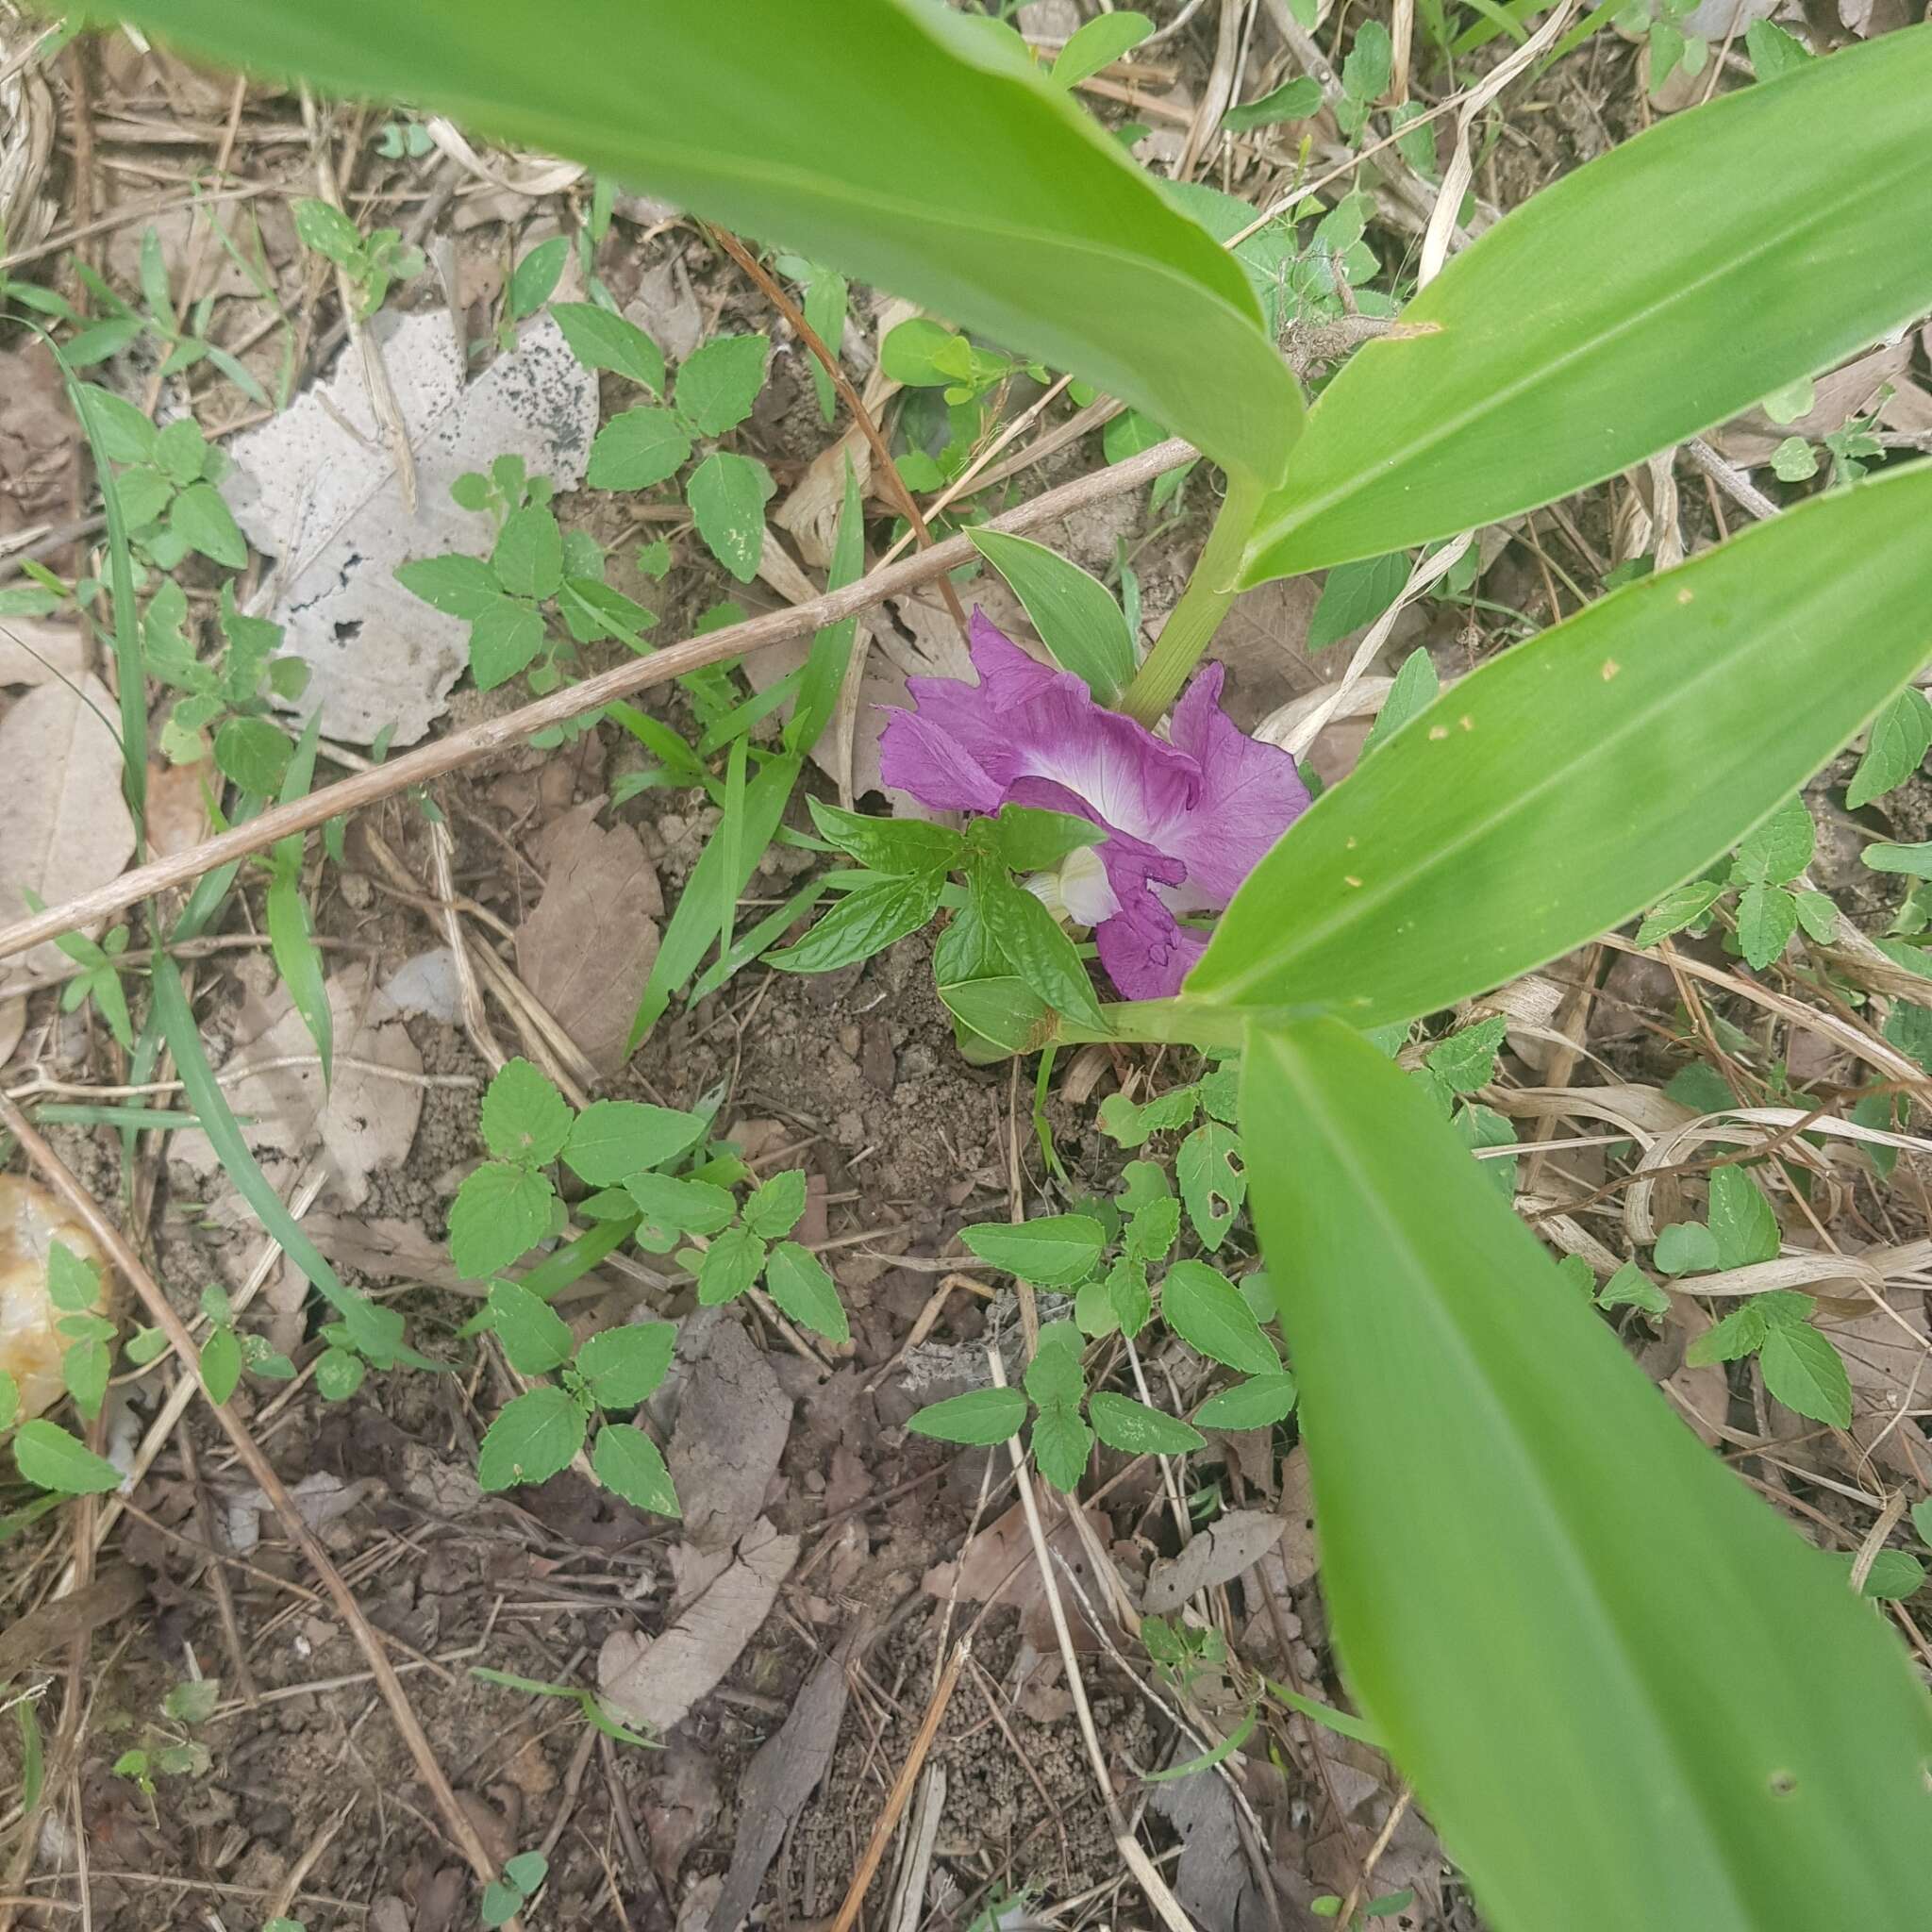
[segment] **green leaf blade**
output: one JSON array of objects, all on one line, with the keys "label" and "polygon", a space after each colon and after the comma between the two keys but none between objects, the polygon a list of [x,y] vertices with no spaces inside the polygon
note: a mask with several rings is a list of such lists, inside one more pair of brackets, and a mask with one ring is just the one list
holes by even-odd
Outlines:
[{"label": "green leaf blade", "polygon": [[1027,1404],[1022,1391],[1009,1388],[986,1388],[933,1403],[915,1412],[906,1425],[914,1433],[943,1441],[971,1445],[990,1445],[1008,1441],[1018,1432],[1025,1418]]},{"label": "green leaf blade", "polygon": [[977,528],[967,533],[974,547],[992,566],[1019,598],[1056,665],[1081,677],[1101,705],[1112,705],[1132,679],[1137,662],[1134,640],[1119,606],[1099,580],[1042,544],[1024,537]]},{"label": "green leaf blade", "polygon": [[483,1491],[494,1491],[524,1484],[541,1483],[567,1468],[583,1444],[586,1427],[584,1412],[562,1389],[547,1384],[533,1389],[508,1403],[484,1436],[478,1454],[477,1479]]},{"label": "green leaf blade", "polygon": [[[1504,982],[1622,923],[1696,873],[1782,804],[1913,674],[1926,652],[1923,612],[1932,595],[1932,565],[1922,538],[1932,510],[1932,466],[1920,465],[1810,502],[1674,571],[1632,584],[1466,677],[1301,817],[1244,883],[1186,985],[1184,998],[1283,1009],[1329,1007],[1362,1027],[1412,1019]],[[1832,559],[1859,555],[1857,579],[1845,579]]]},{"label": "green leaf blade", "polygon": [[1932,304],[1932,260],[1918,242],[1932,222],[1932,177],[1924,165],[1922,108],[1932,84],[1932,27],[1907,29],[1810,65],[1772,88],[1748,88],[1669,119],[1554,184],[1460,253],[1403,312],[1393,334],[1366,344],[1324,392],[1296,450],[1292,481],[1266,505],[1244,563],[1243,585],[1388,552],[1501,519],[1584,488],[1740,410],[1793,379],[1831,366]]},{"label": "green leaf blade", "polygon": [[[1349,1678],[1497,1925],[1578,1924],[1582,1900],[1592,1932],[1654,1932],[1660,1897],[1701,1932],[1761,1932],[1764,1925],[1908,1919],[1923,1878],[1908,1843],[1924,1810],[1932,1709],[1891,1637],[1850,1599],[1839,1574],[1702,1450],[1583,1301],[1562,1294],[1547,1256],[1484,1183],[1425,1098],[1368,1043],[1329,1020],[1253,1037],[1245,1058],[1242,1109],[1263,1246],[1295,1275],[1280,1300],[1297,1368],[1323,1544],[1324,1588]],[[1498,1615],[1497,1574],[1512,1578],[1508,1614]]]},{"label": "green leaf blade", "polygon": [[627,0],[582,0],[565,35],[538,32],[513,0],[435,0],[402,16],[379,0],[342,0],[325,13],[293,4],[236,8],[224,0],[135,0],[126,17],[209,58],[281,75],[296,71],[330,94],[409,100],[517,145],[569,156],[745,234],[784,240],[806,258],[913,299],[1021,354],[1074,372],[1162,422],[1217,459],[1274,482],[1300,419],[1299,391],[1268,337],[1241,268],[1164,199],[1101,128],[984,25],[909,0],[850,0],[830,34],[821,15],[790,0],[744,0],[723,33],[713,0],[664,0],[643,18]]}]

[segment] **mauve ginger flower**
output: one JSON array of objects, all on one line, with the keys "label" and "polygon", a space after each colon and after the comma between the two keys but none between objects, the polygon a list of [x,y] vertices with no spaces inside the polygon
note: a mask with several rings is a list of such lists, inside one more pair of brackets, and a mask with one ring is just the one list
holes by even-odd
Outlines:
[{"label": "mauve ginger flower", "polygon": [[880,741],[883,780],[934,808],[991,815],[1009,803],[1075,814],[1105,829],[1106,838],[1029,882],[1053,910],[1094,930],[1100,958],[1119,991],[1130,1000],[1173,995],[1208,943],[1205,932],[1180,923],[1177,914],[1224,909],[1242,880],[1310,800],[1291,755],[1241,733],[1220,708],[1223,666],[1202,670],[1174,709],[1169,741],[1097,703],[1081,678],[1033,659],[975,609],[970,634],[977,685],[936,677],[908,680],[915,708],[892,712]]}]

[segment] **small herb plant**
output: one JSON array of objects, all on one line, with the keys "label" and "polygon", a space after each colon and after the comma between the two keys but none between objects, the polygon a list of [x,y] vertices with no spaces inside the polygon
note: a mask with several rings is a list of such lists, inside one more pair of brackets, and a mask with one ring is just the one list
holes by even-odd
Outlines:
[{"label": "small herb plant", "polygon": [[[678,369],[674,387],[667,382],[661,356],[641,330],[608,312],[580,305],[558,317],[575,352],[588,367],[612,370],[645,390],[654,402],[626,408],[603,425],[592,444],[585,481],[591,488],[626,491],[648,491],[682,471],[700,443],[724,436],[749,418],[764,383],[770,342],[764,335],[720,335],[692,352]],[[763,555],[764,507],[776,488],[765,465],[752,458],[714,448],[684,480],[684,495],[699,534],[716,559],[740,582],[750,582]]]},{"label": "small herb plant", "polygon": [[737,1196],[748,1172],[728,1145],[707,1141],[710,1115],[625,1101],[599,1100],[577,1114],[535,1066],[512,1059],[493,1078],[482,1105],[482,1134],[492,1158],[471,1174],[459,1189],[449,1216],[452,1259],[468,1278],[496,1277],[540,1242],[563,1230],[568,1220],[552,1174],[558,1161],[591,1190],[576,1209],[591,1225],[518,1282],[493,1280],[485,1316],[519,1373],[558,1377],[509,1403],[484,1438],[478,1474],[486,1489],[543,1480],[571,1463],[598,1420],[591,1467],[606,1484],[641,1507],[675,1516],[677,1504],[658,1452],[639,1428],[600,1419],[606,1409],[635,1409],[660,1381],[670,1363],[675,1328],[661,1322],[606,1331],[578,1346],[539,1291],[553,1291],[626,1239],[656,1256],[671,1252],[695,1277],[699,1303],[715,1307],[759,1285],[788,1317],[836,1344],[850,1339],[833,1277],[811,1251],[788,1238],[806,1208],[805,1177],[788,1170]]},{"label": "small herb plant", "polygon": [[541,1889],[548,1873],[548,1861],[541,1852],[532,1851],[516,1854],[506,1861],[500,1877],[486,1888],[479,1905],[483,1925],[491,1929],[505,1924],[520,1911]]},{"label": "small herb plant", "polygon": [[144,1724],[138,1743],[122,1753],[112,1766],[113,1774],[134,1782],[154,1813],[158,1778],[206,1776],[213,1763],[208,1746],[188,1733],[210,1720],[220,1701],[221,1686],[218,1679],[195,1678],[173,1686],[163,1697],[158,1722]]},{"label": "small herb plant", "polygon": [[163,354],[157,373],[163,376],[180,375],[206,359],[259,408],[269,407],[269,397],[249,369],[228,351],[207,339],[215,297],[203,295],[184,321],[173,302],[159,232],[151,226],[142,233],[139,275],[144,308],[133,307],[84,260],[74,259],[74,272],[85,287],[97,314],[83,317],[63,296],[30,281],[13,279],[0,270],[0,302],[10,302],[73,326],[60,346],[71,369],[89,369],[130,349],[147,337]]},{"label": "small herb plant", "polygon": [[640,1507],[673,1518],[681,1514],[667,1466],[654,1441],[634,1424],[608,1420],[608,1411],[633,1411],[656,1390],[668,1370],[675,1339],[675,1324],[654,1322],[605,1329],[577,1347],[568,1327],[549,1306],[513,1281],[492,1283],[486,1313],[512,1368],[528,1376],[556,1375],[508,1402],[485,1434],[478,1457],[478,1481],[486,1491],[545,1481],[570,1465],[582,1450],[593,1419],[597,1424],[591,1466],[604,1485]]},{"label": "small herb plant", "polygon": [[122,513],[136,555],[161,572],[173,572],[192,551],[234,571],[247,564],[247,546],[216,483],[226,474],[226,459],[204,436],[192,417],[179,416],[159,429],[130,403],[95,385],[80,385],[78,391],[84,418],[109,460],[120,466],[116,477]]},{"label": "small herb plant", "polygon": [[297,234],[303,244],[330,261],[340,270],[350,287],[356,317],[365,320],[381,307],[392,283],[410,279],[422,273],[425,264],[421,250],[404,243],[400,230],[389,226],[364,236],[348,216],[325,201],[310,197],[294,200],[292,209]]},{"label": "small herb plant", "polygon": [[1793,885],[1813,858],[1816,829],[1803,800],[1792,800],[1741,842],[1725,870],[1685,884],[1664,897],[1640,925],[1636,942],[1645,947],[1682,928],[1701,935],[1714,924],[1719,905],[1732,891],[1738,892],[1734,916],[1735,948],[1752,967],[1760,970],[1778,958],[1801,926],[1811,939],[1828,944],[1838,934],[1838,910],[1827,894]]},{"label": "small herb plant", "polygon": [[270,716],[272,705],[296,701],[308,688],[310,668],[303,658],[280,653],[283,629],[275,624],[242,613],[235,605],[230,585],[222,586],[218,618],[224,646],[212,659],[200,658],[187,634],[188,605],[180,586],[171,577],[159,586],[142,616],[142,645],[148,671],[164,685],[181,692],[162,724],[158,745],[172,764],[193,765],[211,756],[221,773],[246,791],[263,799],[277,796],[286,779],[295,748],[288,733]]}]

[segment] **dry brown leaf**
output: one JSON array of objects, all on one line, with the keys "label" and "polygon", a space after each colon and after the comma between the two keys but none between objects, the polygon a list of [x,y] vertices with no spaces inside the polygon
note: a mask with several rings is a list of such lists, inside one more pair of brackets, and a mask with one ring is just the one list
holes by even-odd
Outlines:
[{"label": "dry brown leaf", "polygon": [[62,679],[79,679],[85,673],[84,645],[77,625],[67,622],[16,616],[0,619],[0,686],[35,686]]},{"label": "dry brown leaf", "polygon": [[660,1761],[661,1767],[647,1785],[641,1810],[653,1870],[668,1892],[675,1893],[685,1855],[707,1838],[721,1810],[721,1801],[714,1764],[709,1755],[681,1741],[671,1745]]},{"label": "dry brown leaf", "polygon": [[1193,1538],[1175,1558],[1153,1564],[1143,1592],[1143,1607],[1149,1614],[1167,1615],[1175,1612],[1198,1591],[1233,1580],[1281,1541],[1288,1524],[1284,1517],[1266,1510],[1245,1509],[1226,1512],[1207,1531]]},{"label": "dry brown leaf", "polygon": [[[248,1118],[242,1130],[273,1183],[284,1188],[320,1145],[329,1158],[340,1199],[350,1208],[362,1202],[373,1169],[403,1161],[414,1140],[424,1091],[414,1081],[388,1079],[345,1061],[375,1062],[412,1075],[423,1072],[421,1057],[384,994],[369,991],[367,968],[358,961],[327,980],[327,992],[334,1020],[337,1061],[333,1088],[325,1091],[311,1038],[285,992],[278,992],[260,1012],[266,1024],[240,1044],[221,1072],[238,1071],[241,1076],[225,1082],[225,1092],[235,1114]],[[212,1173],[219,1164],[206,1136],[192,1129],[174,1136],[170,1153],[199,1172]],[[304,1060],[307,1064],[268,1066],[283,1059]]]},{"label": "dry brown leaf", "polygon": [[210,759],[180,766],[151,763],[148,769],[146,824],[151,858],[171,857],[204,841],[210,829],[209,807],[223,782]]},{"label": "dry brown leaf", "polygon": [[1907,1412],[1932,1408],[1932,1374],[1924,1291],[1901,1286],[1888,1292],[1889,1311],[1874,1307],[1857,1318],[1823,1320],[1821,1326],[1844,1358],[1854,1396],[1853,1441],[1884,1469],[1922,1488],[1932,1482],[1932,1455],[1917,1423]]},{"label": "dry brown leaf", "polygon": [[6,1066],[19,1043],[25,1029],[27,1007],[25,994],[0,998],[0,1069]]},{"label": "dry brown leaf", "polygon": [[1181,1840],[1182,1849],[1174,1877],[1174,1894],[1191,1921],[1205,1932],[1262,1932],[1269,1923],[1266,1907],[1243,1850],[1233,1794],[1221,1777],[1210,1774],[1191,1775],[1155,1787],[1149,1798],[1154,1810],[1168,1821]]},{"label": "dry brown leaf", "polygon": [[629,1630],[618,1629],[606,1641],[599,1658],[599,1689],[619,1720],[668,1733],[729,1671],[764,1621],[798,1557],[798,1538],[779,1534],[762,1518],[746,1533],[734,1564],[667,1630],[654,1641]]},{"label": "dry brown leaf", "polygon": [[38,517],[63,515],[72,475],[72,448],[80,433],[67,406],[60,371],[41,344],[30,342],[17,351],[0,352],[0,534],[21,529]]},{"label": "dry brown leaf", "polygon": [[738,1818],[730,1866],[723,1891],[709,1922],[709,1932],[736,1932],[751,1910],[784,1836],[830,1765],[848,1701],[849,1641],[821,1660],[795,1699],[783,1727],[761,1746],[738,1787]]},{"label": "dry brown leaf", "polygon": [[[58,682],[42,685],[11,708],[0,723],[0,772],[6,774],[4,803],[0,803],[0,925],[25,915],[27,891],[56,904],[115,879],[122,873],[134,850],[134,826],[121,791],[122,763],[118,741],[108,721],[116,712],[115,701],[99,680],[89,675],[75,688]],[[13,964],[26,975],[58,971],[65,958],[51,940],[32,948]]]},{"label": "dry brown leaf", "polygon": [[[1305,577],[1274,581],[1241,594],[1232,603],[1209,647],[1209,658],[1228,667],[1223,705],[1241,730],[1252,731],[1265,717],[1324,682],[1330,675],[1327,658],[1320,669],[1305,648],[1320,591],[1313,579]],[[1338,671],[1346,654],[1329,654]]]},{"label": "dry brown leaf", "polygon": [[750,1340],[738,1321],[725,1315],[712,1324],[684,1388],[666,1458],[683,1508],[687,1540],[700,1551],[727,1551],[760,1513],[789,1436],[792,1408],[764,1354]]},{"label": "dry brown leaf", "polygon": [[541,899],[517,931],[517,971],[533,994],[552,1013],[599,1074],[612,1076],[624,1067],[629,1028],[659,944],[663,902],[658,881],[635,831],[625,824],[603,827],[595,822],[602,799],[579,806],[545,829],[535,855],[548,876]]},{"label": "dry brown leaf", "polygon": [[61,1360],[67,1344],[56,1326],[60,1316],[47,1294],[47,1257],[56,1241],[106,1274],[104,1258],[92,1236],[57,1198],[30,1179],[0,1174],[0,1369],[12,1376],[18,1388],[20,1418],[27,1420],[41,1413],[63,1393]]},{"label": "dry brown leaf", "polygon": [[[1028,1641],[1044,1651],[1053,1645],[1055,1638],[1043,1586],[1022,1505],[1016,1502],[1002,1516],[981,1530],[964,1546],[957,1561],[933,1566],[921,1581],[924,1593],[938,1600],[1011,1606],[1021,1610],[1023,1631]],[[1105,1600],[1076,1526],[1065,1516],[1047,1531],[1048,1546],[1057,1563],[1063,1562],[1074,1574],[1089,1602],[1099,1604]],[[1112,1530],[1102,1513],[1090,1508],[1084,1512],[1097,1547],[1106,1547]],[[1063,1606],[1078,1635],[1087,1629],[1077,1599],[1063,1591]]]}]

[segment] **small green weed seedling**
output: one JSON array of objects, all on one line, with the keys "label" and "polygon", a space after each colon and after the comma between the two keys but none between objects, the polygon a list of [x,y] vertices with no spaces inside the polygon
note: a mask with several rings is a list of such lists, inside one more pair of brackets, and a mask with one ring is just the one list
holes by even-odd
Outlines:
[{"label": "small green weed seedling", "polygon": [[303,244],[330,261],[341,271],[351,291],[357,318],[365,320],[381,307],[393,282],[409,280],[423,272],[425,262],[421,250],[404,243],[400,230],[385,226],[365,237],[347,215],[326,202],[312,197],[297,199],[291,205],[297,234]]},{"label": "small green weed seedling", "polygon": [[508,1404],[484,1438],[478,1474],[486,1489],[543,1480],[572,1463],[596,1420],[591,1468],[607,1485],[642,1507],[675,1516],[678,1507],[659,1452],[641,1429],[602,1419],[606,1410],[635,1409],[663,1379],[675,1338],[673,1324],[653,1323],[603,1331],[579,1346],[544,1299],[627,1239],[653,1256],[671,1253],[695,1275],[700,1304],[715,1307],[761,1285],[783,1314],[836,1344],[850,1338],[833,1277],[809,1249],[787,1239],[807,1205],[803,1174],[786,1171],[737,1197],[747,1170],[729,1148],[706,1142],[710,1115],[625,1101],[597,1101],[577,1114],[533,1064],[508,1061],[484,1095],[480,1124],[491,1158],[464,1179],[450,1211],[450,1253],[459,1272],[473,1280],[496,1276],[568,1224],[551,1172],[558,1161],[593,1191],[578,1206],[589,1227],[517,1281],[493,1279],[484,1317],[520,1374],[558,1376]]},{"label": "small green weed seedling", "polygon": [[[165,377],[184,374],[205,358],[259,408],[269,407],[269,397],[249,369],[228,351],[207,339],[215,297],[202,296],[184,322],[173,303],[159,232],[151,226],[142,235],[139,271],[145,311],[125,301],[86,262],[75,258],[74,268],[98,313],[92,318],[82,316],[64,297],[33,282],[10,278],[0,270],[0,303],[9,302],[72,325],[73,333],[62,342],[62,353],[70,369],[88,369],[126,351],[146,337],[163,353],[157,374]],[[224,233],[224,246],[233,247]]]},{"label": "small green weed seedling", "polygon": [[531,1851],[516,1854],[507,1860],[500,1877],[486,1888],[480,1903],[480,1914],[484,1926],[495,1929],[515,1916],[541,1890],[548,1874],[548,1861],[541,1852]]},{"label": "small green weed seedling", "polygon": [[179,417],[158,429],[131,403],[96,385],[80,385],[77,391],[83,418],[108,458],[119,467],[115,480],[130,542],[138,556],[162,573],[174,571],[192,551],[234,571],[247,564],[247,546],[216,484],[226,473],[226,459],[204,436],[192,417]]},{"label": "small green weed seedling", "polygon": [[165,1695],[159,1714],[162,1722],[144,1724],[138,1743],[121,1754],[112,1766],[113,1774],[135,1783],[155,1816],[158,1779],[205,1776],[213,1766],[208,1747],[187,1733],[210,1720],[220,1701],[221,1686],[218,1679],[195,1678],[173,1686]]},{"label": "small green weed seedling", "polygon": [[[719,336],[692,352],[677,371],[675,388],[668,388],[655,344],[647,357],[628,335],[622,339],[620,374],[666,401],[626,408],[605,424],[592,443],[585,482],[591,488],[627,491],[645,491],[670,479],[685,466],[700,442],[721,438],[748,419],[764,384],[770,342],[764,335]],[[740,582],[749,582],[756,574],[764,541],[764,507],[776,489],[765,464],[748,457],[714,448],[686,478],[683,492],[700,536],[716,559]],[[565,330],[574,349],[589,367],[610,367],[612,316],[592,326],[580,313]]]}]

